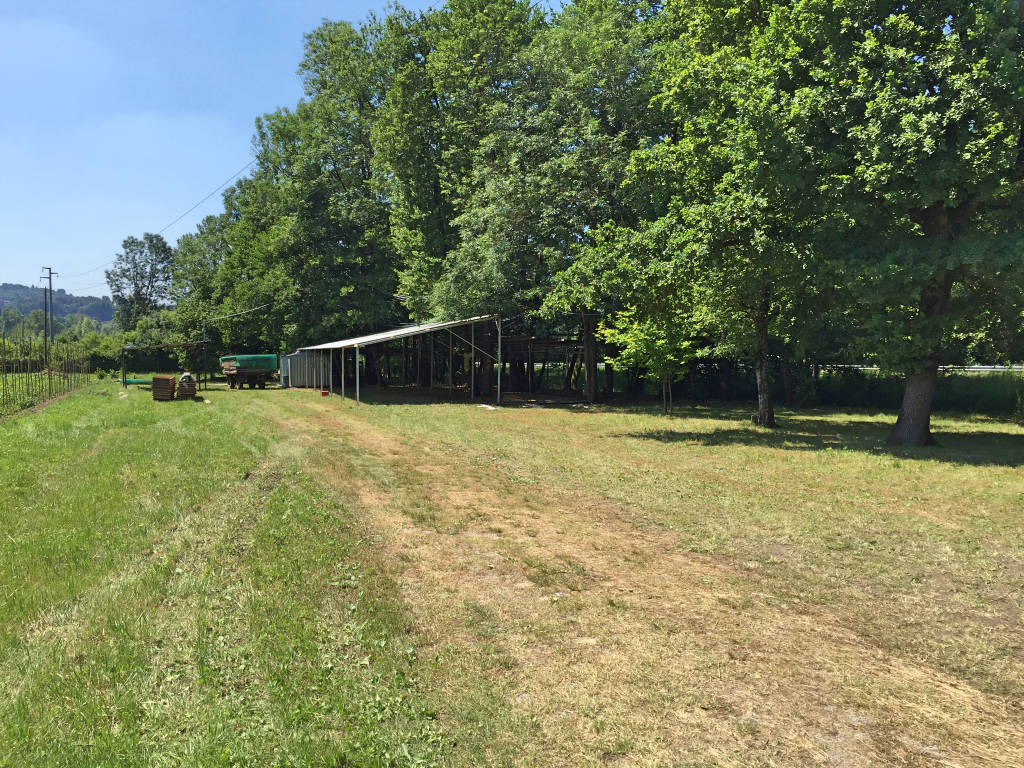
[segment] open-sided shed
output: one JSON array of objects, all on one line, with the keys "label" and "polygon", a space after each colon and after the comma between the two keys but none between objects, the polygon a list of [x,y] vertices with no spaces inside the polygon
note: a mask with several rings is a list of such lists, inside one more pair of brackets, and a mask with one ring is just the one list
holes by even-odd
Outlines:
[{"label": "open-sided shed", "polygon": [[[406,341],[417,339],[417,381],[423,356],[424,341],[429,341],[429,379],[431,387],[435,382],[436,345],[447,347],[447,364],[436,366],[446,371],[448,390],[454,393],[455,350],[458,345],[469,350],[468,389],[470,400],[475,396],[477,363],[501,366],[501,318],[496,315],[483,315],[464,319],[405,326],[377,333],[304,347],[282,359],[282,377],[287,377],[290,386],[316,387],[333,393],[335,353],[339,356],[341,396],[345,396],[345,371],[347,351],[352,350],[355,378],[355,400],[360,403],[360,350],[377,345],[389,345],[402,340],[403,380],[406,376],[408,360]],[[494,354],[477,344],[476,333],[478,324],[487,324],[494,321],[497,333],[497,346]],[[501,402],[501,375],[497,379],[497,402]]]}]

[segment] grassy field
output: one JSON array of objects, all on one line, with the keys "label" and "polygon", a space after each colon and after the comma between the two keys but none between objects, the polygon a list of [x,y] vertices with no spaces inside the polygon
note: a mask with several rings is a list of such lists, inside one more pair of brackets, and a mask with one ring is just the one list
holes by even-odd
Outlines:
[{"label": "grassy field", "polygon": [[882,447],[891,414],[783,411],[775,433],[748,426],[746,409],[685,406],[669,417],[643,408],[532,408],[383,400],[358,406],[305,391],[210,391],[204,403],[153,403],[146,392],[100,384],[36,412],[0,422],[0,556],[0,765],[257,765],[1016,766],[1024,763],[1024,429],[989,419],[938,418],[939,448],[891,451]]}]

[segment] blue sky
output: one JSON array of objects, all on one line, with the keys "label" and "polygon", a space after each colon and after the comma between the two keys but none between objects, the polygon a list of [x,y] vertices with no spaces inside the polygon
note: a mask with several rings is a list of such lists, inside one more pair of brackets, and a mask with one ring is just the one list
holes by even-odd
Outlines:
[{"label": "blue sky", "polygon": [[[252,159],[251,139],[255,117],[281,106],[293,107],[303,93],[296,70],[302,55],[303,36],[325,18],[357,21],[385,5],[384,0],[247,2],[70,2],[0,0],[0,93],[5,101],[0,126],[0,281],[37,285],[42,266],[51,266],[61,274],[54,284],[76,294],[101,295],[107,292],[101,266],[112,259],[124,237],[162,229]],[[163,233],[172,244],[207,215],[222,210],[219,193]],[[409,2],[410,7],[424,7],[429,3]]]}]

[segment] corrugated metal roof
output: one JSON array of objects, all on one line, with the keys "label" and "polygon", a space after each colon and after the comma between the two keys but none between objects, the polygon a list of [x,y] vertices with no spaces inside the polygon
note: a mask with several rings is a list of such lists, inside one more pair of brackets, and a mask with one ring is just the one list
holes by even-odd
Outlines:
[{"label": "corrugated metal roof", "polygon": [[434,331],[488,320],[496,319],[498,315],[484,315],[463,319],[402,327],[383,332],[310,346],[300,348],[300,351],[309,350],[324,350],[348,348],[368,345],[381,342],[428,333]]}]

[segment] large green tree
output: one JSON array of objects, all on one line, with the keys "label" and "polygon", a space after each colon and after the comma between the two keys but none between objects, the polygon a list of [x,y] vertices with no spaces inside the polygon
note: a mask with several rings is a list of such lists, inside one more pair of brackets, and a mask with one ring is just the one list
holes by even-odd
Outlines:
[{"label": "large green tree", "polygon": [[[804,189],[810,178],[800,146],[791,141],[787,121],[793,100],[774,68],[764,66],[756,54],[759,42],[756,7],[743,5],[727,13],[700,2],[672,7],[657,23],[661,32],[654,75],[660,88],[654,100],[669,120],[656,140],[634,151],[625,186],[647,195],[650,215],[628,226],[609,227],[598,247],[580,249],[580,261],[562,278],[556,299],[578,293],[580,285],[596,285],[606,297],[623,303],[623,316],[646,329],[663,329],[665,340],[706,337],[706,354],[741,354],[754,362],[758,395],[757,424],[775,426],[768,356],[771,336],[781,336],[798,300],[814,292],[811,276],[815,252],[807,236],[815,212],[805,204]],[[689,324],[689,334],[678,331],[681,323]]]},{"label": "large green tree", "polygon": [[141,239],[129,236],[122,243],[122,251],[117,254],[112,268],[104,272],[115,306],[115,319],[123,330],[133,330],[142,318],[167,305],[170,296],[171,272],[174,250],[160,234],[145,233]]},{"label": "large green tree", "polygon": [[[434,285],[434,302],[452,315],[492,307],[512,315],[537,310],[549,292],[553,277],[571,264],[577,248],[591,241],[592,234],[607,223],[634,223],[647,204],[642,190],[622,185],[631,153],[662,129],[659,110],[647,107],[653,93],[646,75],[649,64],[652,4],[629,0],[579,0],[566,6],[519,54],[520,74],[504,99],[493,104],[489,130],[472,155],[472,181],[468,204],[456,220],[462,238],[446,262],[443,277]],[[600,307],[561,305],[559,311],[595,310]]]},{"label": "large green tree", "polygon": [[438,289],[450,275],[453,255],[459,247],[465,227],[458,221],[472,206],[473,190],[478,181],[473,168],[493,133],[498,115],[506,110],[524,75],[522,53],[545,25],[543,14],[525,0],[453,0],[438,9],[419,14],[397,13],[388,18],[387,42],[395,54],[395,77],[386,97],[374,135],[375,159],[381,190],[390,203],[390,236],[398,257],[400,290],[413,317],[419,319],[452,313]]},{"label": "large green tree", "polygon": [[951,336],[985,324],[1000,304],[999,293],[1020,292],[1024,226],[1020,213],[1024,202],[1024,10],[1017,0],[949,0],[945,2],[898,4],[865,0],[761,3],[759,60],[785,77],[795,98],[789,122],[794,140],[808,148],[808,158],[819,177],[814,191],[822,208],[843,215],[843,265],[868,347],[884,367],[906,373],[905,393],[889,443],[922,445],[931,442],[930,415],[939,366]]},{"label": "large green tree", "polygon": [[208,327],[212,337],[235,350],[289,347],[372,329],[396,320],[400,306],[395,298],[395,266],[388,240],[388,209],[373,183],[371,134],[391,76],[391,58],[380,46],[382,23],[373,17],[358,28],[343,22],[326,22],[307,36],[305,56],[300,68],[307,94],[294,110],[282,109],[258,119],[254,141],[258,162],[252,174],[225,192],[225,214],[205,220],[197,232],[181,240],[175,274],[182,326],[198,327],[204,317],[230,314],[269,304],[265,310],[222,321]]}]

